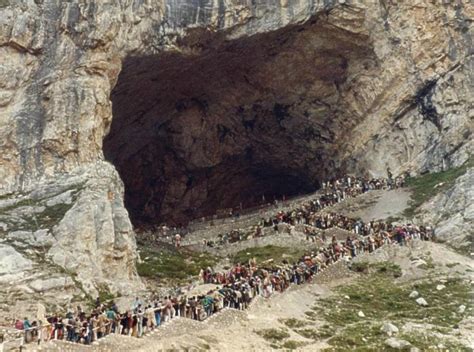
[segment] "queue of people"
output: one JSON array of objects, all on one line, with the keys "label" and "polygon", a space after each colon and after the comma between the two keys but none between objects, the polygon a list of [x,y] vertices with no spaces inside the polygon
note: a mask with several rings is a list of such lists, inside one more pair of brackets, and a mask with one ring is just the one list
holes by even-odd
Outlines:
[{"label": "queue of people", "polygon": [[[317,237],[322,244],[319,248],[309,251],[294,261],[284,261],[278,265],[271,260],[260,264],[253,258],[247,263],[237,263],[226,271],[215,271],[211,268],[203,268],[199,276],[201,283],[216,286],[204,293],[190,295],[183,292],[161,298],[153,295],[145,304],[137,297],[128,310],[122,311],[112,302],[105,304],[96,299],[94,310],[87,314],[80,306],[67,310],[65,314],[58,314],[48,317],[46,322],[37,321],[31,322],[26,318],[17,321],[14,327],[25,332],[25,342],[58,339],[85,344],[89,344],[111,333],[140,337],[145,333],[176,317],[203,320],[225,308],[246,309],[257,296],[268,298],[275,292],[282,292],[292,285],[300,285],[307,282],[311,282],[314,276],[340,260],[347,262],[361,253],[372,252],[383,245],[395,243],[404,245],[413,239],[430,240],[434,236],[431,227],[408,225],[398,226],[380,221],[367,222],[331,212],[324,212],[324,209],[345,199],[375,189],[399,187],[403,186],[404,178],[366,180],[358,178],[345,177],[331,182],[323,183],[323,192],[318,198],[308,201],[289,211],[279,211],[275,216],[265,219],[249,234],[231,233],[221,237],[222,245],[241,240],[246,236],[255,237],[263,236],[265,229],[272,228],[277,232],[282,225],[291,233],[292,229],[300,224],[307,238],[314,242]],[[338,240],[335,235],[328,241],[323,230],[337,227],[351,232],[345,240]],[[175,235],[175,246],[180,247],[181,235]]]},{"label": "queue of people", "polygon": [[[310,206],[317,209],[318,211],[330,206],[334,205],[348,198],[354,197],[372,190],[388,190],[403,187],[405,183],[406,175],[399,176],[394,178],[389,169],[387,170],[388,178],[367,178],[348,176],[327,181],[322,182],[320,191],[318,197],[304,205],[305,207]],[[160,244],[167,243],[172,244],[176,247],[180,247],[183,241],[192,229],[185,227],[175,227],[162,224],[152,230],[140,232],[140,238],[142,242]],[[276,222],[271,218],[266,219],[262,217],[261,221],[254,226],[248,229],[237,228],[219,235],[216,240],[205,240],[204,243],[211,247],[232,243],[249,238],[260,237],[264,235],[264,228]],[[235,217],[239,217],[243,210],[241,205],[234,210],[229,208],[227,212],[229,218]],[[264,194],[261,200],[270,208],[272,203],[267,203]],[[280,202],[275,199],[274,204],[278,209]],[[286,201],[284,195],[282,202]],[[247,209],[247,211],[252,211],[252,209]],[[191,223],[187,225],[192,227]],[[259,209],[263,212],[260,206]]]},{"label": "queue of people", "polygon": [[[298,206],[288,211],[280,211],[271,217],[266,218],[262,218],[258,224],[247,229],[235,229],[223,234],[219,234],[216,240],[204,240],[205,245],[212,247],[220,246],[248,239],[262,237],[270,233],[266,229],[273,227],[274,233],[279,231],[278,225],[282,223],[292,225],[308,225],[318,228],[323,229],[331,227],[331,222],[335,221],[331,215],[323,218],[318,213],[329,207],[345,200],[373,190],[392,189],[403,187],[405,183],[405,176],[393,178],[378,178],[370,179],[347,176],[342,178],[322,183],[322,192],[317,197]],[[360,220],[352,223],[357,234],[365,228],[366,224],[363,224]]]},{"label": "queue of people", "polygon": [[[276,264],[271,260],[259,264],[254,258],[247,263],[237,263],[227,271],[219,272],[209,268],[202,269],[200,275],[201,283],[216,285],[204,294],[190,295],[183,293],[162,298],[153,297],[145,304],[137,297],[128,311],[120,312],[115,303],[104,304],[97,299],[93,310],[87,315],[79,305],[75,310],[68,310],[65,315],[55,315],[48,318],[46,326],[37,321],[30,323],[27,318],[14,324],[17,329],[25,330],[25,341],[39,340],[60,339],[78,343],[89,344],[111,333],[140,337],[145,333],[176,317],[181,317],[199,320],[203,320],[225,308],[244,309],[248,308],[253,299],[259,296],[268,298],[275,292],[282,292],[292,285],[300,285],[307,282],[311,282],[314,276],[340,260],[347,262],[361,253],[372,252],[384,245],[393,243],[403,245],[414,239],[431,240],[432,232],[428,229],[411,225],[395,226],[381,222],[362,227],[365,231],[348,236],[345,241],[340,241],[334,236],[318,249],[309,251],[293,262],[284,260],[281,264]],[[327,214],[323,223],[327,226],[348,226],[356,221],[336,214]]]}]

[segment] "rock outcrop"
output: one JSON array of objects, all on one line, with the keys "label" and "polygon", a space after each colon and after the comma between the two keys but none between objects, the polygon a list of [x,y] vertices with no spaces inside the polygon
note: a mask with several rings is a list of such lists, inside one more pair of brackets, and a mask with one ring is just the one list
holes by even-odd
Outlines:
[{"label": "rock outcrop", "polygon": [[446,241],[456,248],[468,254],[472,253],[474,249],[473,243],[474,241],[472,227],[474,223],[474,204],[472,200],[474,199],[474,168],[470,167],[465,174],[457,178],[453,186],[446,191],[438,194],[420,208],[419,220],[433,225],[436,229],[436,235],[441,240]]},{"label": "rock outcrop", "polygon": [[[385,4],[371,6],[354,3],[343,5],[332,4],[320,10],[291,18],[292,23],[273,31],[266,31],[269,19],[264,16],[259,24],[262,33],[241,36],[241,27],[216,32],[191,28],[171,52],[143,55],[131,54],[126,60],[112,95],[114,120],[104,146],[105,155],[117,168],[126,185],[125,200],[134,222],[141,225],[161,221],[183,223],[189,219],[215,213],[218,207],[252,206],[264,196],[272,201],[273,196],[289,195],[314,189],[320,180],[348,171],[378,176],[386,174],[387,166],[397,173],[408,170],[414,173],[457,166],[467,159],[472,143],[471,47],[466,19],[471,9],[458,4]],[[253,18],[240,26],[246,28],[257,19]]]},{"label": "rock outcrop", "polygon": [[[141,0],[94,1],[24,0],[0,0],[0,233],[3,253],[0,275],[13,275],[1,298],[29,299],[28,293],[40,288],[34,281],[54,274],[63,278],[69,294],[94,294],[103,289],[119,292],[140,288],[134,267],[135,243],[131,224],[123,202],[124,184],[126,204],[136,224],[151,224],[167,218],[179,223],[215,211],[218,206],[233,206],[254,194],[281,195],[317,188],[318,180],[348,171],[383,175],[388,166],[395,172],[434,170],[462,164],[472,150],[472,50],[470,21],[474,7],[467,1],[430,2],[416,1],[405,2],[318,1],[204,2]],[[103,159],[103,140],[107,157],[119,172]],[[44,287],[62,290],[55,280]]]},{"label": "rock outcrop", "polygon": [[[52,302],[60,308],[71,302],[71,298],[78,300],[94,299],[98,295],[111,293],[116,294],[138,290],[142,287],[135,270],[136,248],[134,233],[126,210],[123,204],[123,185],[112,165],[101,161],[83,168],[79,167],[66,175],[58,175],[57,179],[38,183],[36,189],[0,199],[1,239],[0,280],[4,289],[0,290],[3,312],[35,310],[37,298],[46,303]],[[30,301],[33,305],[28,305],[23,301]]]}]

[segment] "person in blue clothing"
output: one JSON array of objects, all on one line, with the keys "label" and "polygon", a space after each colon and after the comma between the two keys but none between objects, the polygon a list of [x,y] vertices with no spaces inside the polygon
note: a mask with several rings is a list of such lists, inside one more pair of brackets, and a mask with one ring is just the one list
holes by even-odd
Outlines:
[{"label": "person in blue clothing", "polygon": [[203,299],[202,303],[208,318],[212,313],[213,311],[213,299],[211,296],[207,295],[203,298]]},{"label": "person in blue clothing", "polygon": [[25,317],[23,321],[23,328],[25,331],[25,342],[29,342],[31,341],[32,333],[32,329],[31,331],[32,326],[27,317]]},{"label": "person in blue clothing", "polygon": [[159,302],[155,302],[154,306],[155,310],[155,315],[156,325],[159,326],[161,325],[161,309],[157,309],[160,307],[160,303]]}]

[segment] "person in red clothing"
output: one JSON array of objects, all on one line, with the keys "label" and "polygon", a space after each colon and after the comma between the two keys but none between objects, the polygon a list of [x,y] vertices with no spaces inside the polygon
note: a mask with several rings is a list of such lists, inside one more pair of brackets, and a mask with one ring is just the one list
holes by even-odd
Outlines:
[{"label": "person in red clothing", "polygon": [[234,270],[235,272],[235,276],[236,280],[240,280],[242,273],[242,268],[240,263],[237,263],[237,264]]}]

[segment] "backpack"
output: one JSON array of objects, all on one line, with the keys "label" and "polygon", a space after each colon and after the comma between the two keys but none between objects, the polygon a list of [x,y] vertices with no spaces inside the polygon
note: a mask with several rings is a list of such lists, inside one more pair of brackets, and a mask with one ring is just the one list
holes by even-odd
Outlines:
[{"label": "backpack", "polygon": [[23,322],[21,320],[17,320],[15,324],[15,328],[19,330],[23,330],[24,328]]}]

